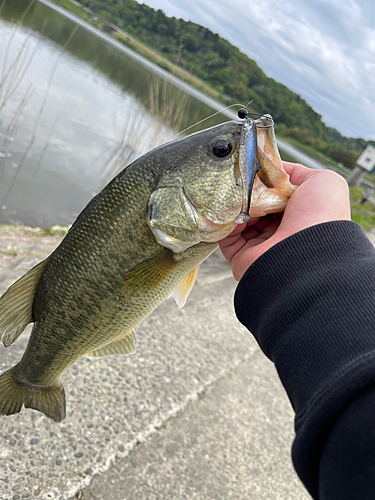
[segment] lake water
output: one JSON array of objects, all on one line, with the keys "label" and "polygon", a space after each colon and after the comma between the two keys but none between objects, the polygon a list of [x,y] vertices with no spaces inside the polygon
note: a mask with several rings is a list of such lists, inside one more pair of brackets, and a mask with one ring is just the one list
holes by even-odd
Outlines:
[{"label": "lake water", "polygon": [[[70,224],[93,195],[97,193],[127,163],[152,148],[174,137],[173,125],[184,128],[212,114],[216,105],[190,89],[190,94],[183,91],[186,86],[169,75],[128,55],[104,35],[89,30],[44,3],[36,1],[27,11],[30,2],[23,0],[7,0],[0,13],[0,82],[2,82],[0,98],[0,223],[19,221],[25,224],[47,227],[53,224]],[[201,128],[211,126],[235,115],[226,113],[207,120]],[[154,73],[160,73],[170,81],[158,79]]]},{"label": "lake water", "polygon": [[[21,221],[26,224],[44,226],[71,223],[89,200],[96,193],[128,162],[155,146],[172,138],[176,133],[169,127],[176,119],[183,128],[211,114],[212,108],[165,82],[156,79],[148,69],[107,42],[81,27],[76,30],[65,51],[64,46],[77,27],[73,21],[40,2],[35,2],[25,15],[28,2],[18,0],[6,1],[0,15],[0,78],[4,83],[0,100],[0,222]],[[160,96],[165,95],[167,103],[163,105],[152,105],[159,90]],[[208,121],[206,127],[225,120],[225,116]]]}]

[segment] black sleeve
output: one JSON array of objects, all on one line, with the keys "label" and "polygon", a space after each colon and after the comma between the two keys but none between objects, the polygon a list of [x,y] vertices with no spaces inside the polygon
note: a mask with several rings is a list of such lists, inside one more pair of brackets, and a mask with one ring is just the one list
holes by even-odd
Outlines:
[{"label": "black sleeve", "polygon": [[314,226],[298,233],[275,245],[253,263],[241,279],[235,294],[235,307],[238,318],[254,335],[264,353],[273,361],[295,411],[295,438],[292,449],[292,458],[296,471],[314,499],[325,500],[375,500],[375,250],[359,226],[351,221],[335,221]]}]

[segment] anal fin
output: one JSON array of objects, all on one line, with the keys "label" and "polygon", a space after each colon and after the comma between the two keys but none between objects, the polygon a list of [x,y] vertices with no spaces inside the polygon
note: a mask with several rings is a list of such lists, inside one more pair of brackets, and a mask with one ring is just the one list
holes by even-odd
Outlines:
[{"label": "anal fin", "polygon": [[129,331],[114,341],[106,345],[96,349],[86,354],[87,357],[92,358],[98,358],[103,357],[108,355],[121,354],[132,354],[135,350],[135,339],[132,331]]},{"label": "anal fin", "polygon": [[28,324],[33,321],[32,310],[35,292],[41,275],[47,260],[46,259],[34,267],[7,289],[0,299],[0,339],[7,348],[10,345],[17,339]]},{"label": "anal fin", "polygon": [[195,283],[199,271],[200,265],[199,265],[189,273],[189,274],[185,276],[176,289],[172,292],[172,296],[173,296],[180,310],[184,306],[189,295]]}]

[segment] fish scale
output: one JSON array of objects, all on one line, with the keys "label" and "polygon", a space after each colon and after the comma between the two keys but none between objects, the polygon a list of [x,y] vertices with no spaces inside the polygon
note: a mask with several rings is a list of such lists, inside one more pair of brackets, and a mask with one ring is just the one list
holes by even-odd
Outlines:
[{"label": "fish scale", "polygon": [[23,406],[36,409],[58,422],[65,417],[65,395],[61,380],[62,374],[81,356],[97,357],[121,353],[130,354],[134,349],[133,329],[172,293],[181,308],[194,285],[200,263],[216,249],[218,241],[228,235],[236,225],[235,218],[241,206],[241,189],[238,185],[238,167],[241,126],[234,122],[228,122],[164,145],[138,159],[114,178],[82,211],[64,239],[51,255],[10,287],[0,299],[0,338],[6,346],[15,341],[29,322],[34,324],[25,353],[18,364],[0,376],[0,414],[8,415],[19,412]]}]

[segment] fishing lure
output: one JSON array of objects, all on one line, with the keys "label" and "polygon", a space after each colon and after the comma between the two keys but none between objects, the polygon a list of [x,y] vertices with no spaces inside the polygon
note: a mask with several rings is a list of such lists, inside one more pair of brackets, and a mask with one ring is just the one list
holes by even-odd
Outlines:
[{"label": "fishing lure", "polygon": [[255,177],[256,174],[261,168],[258,158],[256,123],[253,119],[248,117],[248,112],[246,108],[238,110],[238,117],[246,120],[243,122],[239,150],[239,166],[242,182],[243,191],[242,194],[242,204],[240,213],[235,220],[238,224],[248,222],[251,220],[249,213],[250,209],[252,191]]}]

